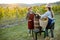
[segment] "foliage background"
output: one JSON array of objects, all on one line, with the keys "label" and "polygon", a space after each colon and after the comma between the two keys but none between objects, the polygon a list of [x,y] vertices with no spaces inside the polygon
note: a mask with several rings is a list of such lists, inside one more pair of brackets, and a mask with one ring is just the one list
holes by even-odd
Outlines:
[{"label": "foliage background", "polygon": [[[20,7],[1,7],[0,5],[0,17],[2,23],[4,23],[2,21],[4,21],[8,20],[6,21],[11,20],[20,19],[24,17],[26,17],[27,11],[28,11],[28,7],[22,7],[24,8]],[[45,5],[41,5],[43,6],[33,6],[33,11],[35,12],[39,10],[40,14],[42,14],[46,12],[45,7]],[[60,5],[53,5],[52,8],[55,14],[59,14],[60,12]]]}]

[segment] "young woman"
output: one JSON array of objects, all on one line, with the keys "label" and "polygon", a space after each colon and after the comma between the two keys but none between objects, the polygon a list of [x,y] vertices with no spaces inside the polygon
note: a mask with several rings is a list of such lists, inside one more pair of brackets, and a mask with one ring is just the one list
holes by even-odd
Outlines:
[{"label": "young woman", "polygon": [[28,11],[26,19],[28,20],[28,25],[29,37],[31,34],[31,32],[33,36],[34,23],[34,12],[32,12],[32,7],[30,7],[29,6]]},{"label": "young woman", "polygon": [[50,29],[51,33],[51,39],[49,40],[52,40],[54,36],[53,34],[54,24],[55,20],[54,19],[54,13],[53,12],[50,4],[49,4],[45,6],[47,7],[46,8],[47,12],[45,12],[42,16],[41,14],[41,18],[46,17],[48,17],[48,22],[47,26],[45,30],[46,35],[44,36],[48,36],[46,38],[49,39],[47,38],[49,36],[48,33],[48,29]]}]

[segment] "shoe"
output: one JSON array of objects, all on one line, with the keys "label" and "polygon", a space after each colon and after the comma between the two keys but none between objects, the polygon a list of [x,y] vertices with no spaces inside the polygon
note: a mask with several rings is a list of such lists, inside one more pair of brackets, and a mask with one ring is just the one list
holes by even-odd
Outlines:
[{"label": "shoe", "polygon": [[45,40],[50,40],[50,38],[48,37],[46,37]]},{"label": "shoe", "polygon": [[28,34],[28,36],[31,36],[31,34]]},{"label": "shoe", "polygon": [[54,40],[54,38],[50,38],[50,40]]}]

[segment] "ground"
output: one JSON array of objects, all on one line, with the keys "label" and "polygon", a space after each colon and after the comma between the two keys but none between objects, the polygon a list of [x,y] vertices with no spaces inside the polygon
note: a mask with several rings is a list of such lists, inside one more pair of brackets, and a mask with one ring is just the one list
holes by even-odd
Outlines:
[{"label": "ground", "polygon": [[[20,23],[20,25],[12,27],[4,28],[0,28],[0,40],[32,40],[32,37],[29,37],[28,34],[27,23],[28,22],[24,21]],[[56,20],[55,24],[55,28],[54,32],[55,36],[55,40],[60,40],[60,26],[59,28],[60,24],[60,15],[55,15],[55,20]],[[42,38],[43,38],[43,37],[42,36]]]}]

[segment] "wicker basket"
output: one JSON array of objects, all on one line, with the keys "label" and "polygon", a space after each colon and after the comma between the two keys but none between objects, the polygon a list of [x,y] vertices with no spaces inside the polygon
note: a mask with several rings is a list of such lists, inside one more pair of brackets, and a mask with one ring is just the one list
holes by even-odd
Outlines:
[{"label": "wicker basket", "polygon": [[44,19],[39,19],[39,23],[42,28],[46,28],[46,27],[48,23],[48,18],[42,18]]}]

